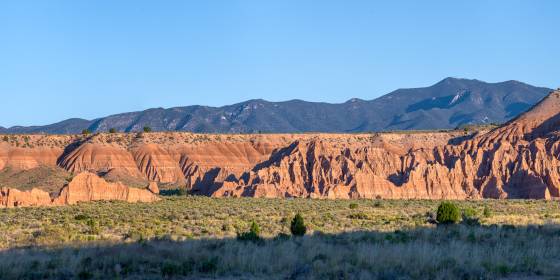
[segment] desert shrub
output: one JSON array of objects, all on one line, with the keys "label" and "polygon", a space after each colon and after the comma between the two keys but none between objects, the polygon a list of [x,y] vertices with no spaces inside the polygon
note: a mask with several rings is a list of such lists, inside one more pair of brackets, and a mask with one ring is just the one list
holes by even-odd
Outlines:
[{"label": "desert shrub", "polygon": [[492,213],[489,207],[487,206],[485,206],[483,212],[483,216],[486,218],[488,218],[492,216]]},{"label": "desert shrub", "polygon": [[358,208],[358,204],[356,203],[351,203],[349,206],[350,209],[357,209]]},{"label": "desert shrub", "polygon": [[151,132],[152,131],[151,127],[147,126],[145,126],[144,128],[143,126],[143,131],[147,133]]},{"label": "desert shrub", "polygon": [[9,140],[8,136],[3,136],[3,138],[2,138],[4,142],[8,142]]},{"label": "desert shrub", "polygon": [[366,214],[362,212],[356,212],[358,213],[353,213],[348,215],[347,217],[350,219],[358,219],[365,220],[369,219],[369,216]]},{"label": "desert shrub", "polygon": [[221,228],[221,230],[225,232],[229,232],[231,230],[231,226],[227,223],[224,223]]},{"label": "desert shrub", "polygon": [[81,221],[82,220],[86,220],[90,219],[90,217],[84,214],[79,214],[74,217],[75,219],[75,220]]},{"label": "desert shrub", "polygon": [[481,225],[480,224],[479,218],[475,210],[471,208],[464,208],[462,212],[462,223],[466,225],[473,226]]},{"label": "desert shrub", "polygon": [[178,187],[180,188],[166,189],[160,189],[160,193],[158,193],[162,196],[186,196],[189,194],[187,189],[183,187]]},{"label": "desert shrub", "polygon": [[436,219],[439,224],[453,224],[459,222],[461,216],[459,208],[453,203],[451,202],[443,202],[438,206]]},{"label": "desert shrub", "polygon": [[91,218],[87,220],[86,225],[88,226],[88,230],[86,231],[90,234],[97,235],[101,232],[100,231],[99,223],[93,219],[91,219]]},{"label": "desert shrub", "polygon": [[187,189],[185,187],[181,187],[177,189],[177,195],[182,196],[186,196],[188,193]]},{"label": "desert shrub", "polygon": [[260,235],[260,229],[259,225],[255,222],[253,221],[250,228],[250,232],[258,236]]},{"label": "desert shrub", "polygon": [[116,133],[117,132],[115,128],[110,128],[109,131],[109,133]]},{"label": "desert shrub", "polygon": [[260,229],[259,225],[255,222],[253,221],[248,232],[238,233],[237,238],[238,240],[245,241],[256,241],[260,240]]},{"label": "desert shrub", "polygon": [[87,135],[91,134],[91,131],[89,129],[86,129],[82,130],[82,132],[83,135]]},{"label": "desert shrub", "polygon": [[290,230],[293,236],[304,236],[307,230],[304,220],[301,214],[299,214],[299,213],[295,215],[291,223]]}]

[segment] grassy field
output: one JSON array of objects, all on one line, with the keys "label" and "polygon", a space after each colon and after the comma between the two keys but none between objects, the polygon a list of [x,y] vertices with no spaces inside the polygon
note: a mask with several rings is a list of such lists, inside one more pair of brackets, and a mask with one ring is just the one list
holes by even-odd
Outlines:
[{"label": "grassy field", "polygon": [[[13,279],[99,279],[116,278],[139,279],[170,278],[204,278],[341,279],[494,279],[499,278],[556,279],[560,273],[560,206],[558,201],[511,200],[457,201],[457,205],[476,219],[476,223],[437,227],[430,222],[440,201],[408,200],[350,200],[260,199],[248,198],[218,199],[203,197],[166,197],[160,202],[149,204],[131,204],[120,202],[95,202],[63,207],[7,209],[0,210],[0,278]],[[295,213],[303,214],[309,233],[303,238],[290,237],[289,224]],[[259,225],[263,239],[253,242],[236,240],[237,233],[247,231],[252,221]]]}]

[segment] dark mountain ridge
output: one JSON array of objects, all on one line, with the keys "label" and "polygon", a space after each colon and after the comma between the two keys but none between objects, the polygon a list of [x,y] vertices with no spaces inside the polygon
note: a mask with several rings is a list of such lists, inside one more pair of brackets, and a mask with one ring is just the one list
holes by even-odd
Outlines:
[{"label": "dark mountain ridge", "polygon": [[399,89],[370,101],[354,98],[339,104],[293,100],[281,102],[269,102],[260,98],[222,107],[211,107],[199,105],[169,108],[155,108],[142,111],[118,114],[92,120],[70,119],[50,125],[40,126],[0,128],[0,133],[40,133],[59,134],[78,133],[85,129],[95,132],[104,132],[112,128],[127,132],[140,131],[147,125],[155,131],[183,131],[217,133],[243,133],[266,132],[284,133],[289,132],[351,132],[432,129],[448,129],[467,124],[503,123],[513,118],[531,107],[548,94],[552,89],[533,86],[516,81],[508,81],[497,83],[488,83],[477,80],[447,78],[429,87],[404,89]]}]

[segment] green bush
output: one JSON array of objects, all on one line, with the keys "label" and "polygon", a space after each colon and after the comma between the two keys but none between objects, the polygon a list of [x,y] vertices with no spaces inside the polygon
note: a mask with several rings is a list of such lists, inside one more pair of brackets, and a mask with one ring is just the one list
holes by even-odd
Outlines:
[{"label": "green bush", "polygon": [[356,203],[351,203],[349,206],[350,209],[354,209],[358,208],[358,204]]},{"label": "green bush", "polygon": [[248,232],[238,233],[237,238],[238,240],[245,241],[256,241],[260,240],[260,229],[259,225],[255,222],[253,221]]},{"label": "green bush", "polygon": [[87,220],[86,224],[88,228],[87,231],[89,234],[96,235],[100,234],[100,230],[99,223],[96,221],[90,218],[91,219]]},{"label": "green bush", "polygon": [[180,196],[186,196],[188,193],[187,189],[184,187],[179,187],[177,190],[177,195]]},{"label": "green bush", "polygon": [[472,208],[464,208],[462,212],[462,223],[469,226],[475,226],[480,225],[480,223],[478,215],[476,211]]},{"label": "green bush", "polygon": [[109,131],[109,133],[115,133],[118,131],[114,128],[110,128]]},{"label": "green bush", "polygon": [[483,212],[483,216],[487,218],[491,217],[492,214],[491,211],[488,206],[485,206]]},{"label": "green bush", "polygon": [[144,128],[143,126],[143,131],[147,133],[151,132],[152,131],[151,127],[147,126],[145,126]]},{"label": "green bush", "polygon": [[293,236],[302,236],[306,234],[307,229],[305,225],[304,220],[301,214],[297,213],[299,214],[296,214],[291,223],[290,230]]},{"label": "green bush", "polygon": [[82,130],[82,132],[83,135],[87,135],[91,134],[91,131],[89,129],[86,129]]},{"label": "green bush", "polygon": [[88,220],[91,218],[87,215],[83,214],[79,214],[74,217],[76,221],[77,220]]},{"label": "green bush", "polygon": [[459,208],[453,203],[449,202],[442,202],[439,206],[437,210],[437,214],[436,219],[439,224],[453,224],[459,222],[461,215]]},{"label": "green bush", "polygon": [[356,219],[365,220],[369,219],[369,216],[366,214],[362,212],[356,212],[358,213],[353,213],[347,216],[350,219]]}]

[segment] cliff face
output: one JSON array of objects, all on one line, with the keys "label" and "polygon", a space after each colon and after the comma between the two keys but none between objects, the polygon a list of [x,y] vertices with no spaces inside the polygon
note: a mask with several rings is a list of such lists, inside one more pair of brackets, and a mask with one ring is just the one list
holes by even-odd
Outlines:
[{"label": "cliff face", "polygon": [[151,184],[145,189],[131,188],[119,183],[109,183],[96,175],[88,172],[83,172],[76,176],[72,181],[62,188],[57,196],[51,197],[48,192],[35,188],[28,191],[22,191],[12,188],[4,188],[0,189],[0,207],[9,207],[42,206],[71,205],[79,202],[105,200],[118,200],[130,202],[151,202],[159,200],[156,194],[158,193],[157,185]]},{"label": "cliff face", "polygon": [[280,197],[293,196],[339,198],[417,198],[440,199],[493,198],[558,198],[560,187],[559,159],[560,143],[560,92],[554,92],[530,110],[504,126],[453,145],[436,146],[432,150],[421,148],[400,155],[397,150],[367,146],[356,147],[335,145],[318,140],[295,142],[290,147],[272,155],[271,160],[254,168],[239,180],[228,181],[211,196],[247,196]]},{"label": "cliff face", "polygon": [[[9,167],[25,170],[40,165],[57,166],[71,172],[92,172],[115,181],[124,178],[134,178],[147,185],[149,181],[185,186],[194,193],[218,197],[227,196],[340,198],[413,198],[436,199],[499,198],[536,198],[547,199],[560,197],[560,92],[553,92],[530,110],[502,126],[489,131],[466,133],[462,131],[364,134],[287,134],[265,135],[203,135],[187,133],[103,134],[86,137],[75,136],[62,140],[49,136],[28,140],[28,144],[38,147],[17,147],[11,142],[0,144],[0,169]],[[115,183],[105,190],[112,197],[133,202],[137,194],[123,188],[123,184]],[[45,198],[38,192],[22,194],[10,189],[13,197],[30,196],[30,204]],[[85,190],[77,199],[84,200],[106,199]],[[87,190],[98,184],[105,187],[99,180],[91,179],[80,188]],[[76,196],[69,196],[63,191],[59,197],[66,197],[65,203],[71,203]]]},{"label": "cliff face", "polygon": [[237,181],[226,181],[222,187],[210,195],[219,196],[296,197],[355,198],[448,198],[463,199],[469,197],[464,189],[463,181],[468,179],[466,174],[451,171],[444,167],[431,164],[433,156],[420,151],[403,155],[381,147],[364,146],[350,147],[324,142],[320,140],[297,142],[273,155],[270,162],[266,162],[247,173]]},{"label": "cliff face", "polygon": [[18,169],[30,169],[35,168],[41,165],[48,165],[52,166],[56,164],[58,158],[63,152],[63,150],[59,148],[34,148],[12,147],[4,143],[0,143],[0,170],[7,167],[12,167]]}]

